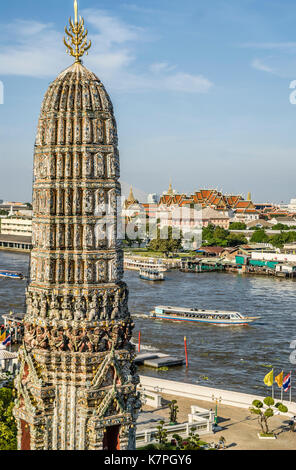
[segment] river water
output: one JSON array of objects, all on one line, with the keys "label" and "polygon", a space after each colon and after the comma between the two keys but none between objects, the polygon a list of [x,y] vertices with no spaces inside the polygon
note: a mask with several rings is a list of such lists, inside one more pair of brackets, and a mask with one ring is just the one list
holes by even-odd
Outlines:
[{"label": "river water", "polygon": [[[285,374],[292,370],[292,396],[296,399],[296,368],[290,361],[290,355],[293,350],[289,347],[296,334],[294,326],[296,317],[296,284],[294,280],[260,276],[246,276],[222,273],[181,273],[177,271],[167,272],[165,282],[154,283],[140,279],[136,271],[125,271],[125,278],[130,292],[129,305],[131,314],[135,316],[134,342],[136,345],[140,330],[142,348],[184,357],[184,336],[187,337],[189,369],[184,366],[158,371],[144,367],[139,368],[140,374],[190,383],[254,394],[270,394],[270,389],[264,385],[263,379],[273,366],[275,375],[283,369]],[[260,321],[248,326],[221,327],[203,324],[177,323],[166,321],[151,320],[143,317],[157,305],[166,305],[212,309],[237,310],[244,314],[261,316]],[[0,314],[10,310],[24,311],[26,281],[1,279],[0,284]],[[29,255],[0,252],[0,267],[28,273]],[[280,392],[275,384],[275,396],[279,398]],[[283,395],[288,399],[289,393]],[[293,387],[295,383],[295,394]]]}]

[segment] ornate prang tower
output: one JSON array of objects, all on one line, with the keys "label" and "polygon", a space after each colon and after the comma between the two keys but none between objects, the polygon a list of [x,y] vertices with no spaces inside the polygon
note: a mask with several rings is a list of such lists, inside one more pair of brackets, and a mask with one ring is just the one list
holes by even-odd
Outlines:
[{"label": "ornate prang tower", "polygon": [[138,381],[134,365],[134,348],[130,342],[133,325],[128,309],[128,290],[123,280],[123,255],[117,235],[117,199],[121,193],[119,181],[119,160],[117,134],[112,104],[100,80],[82,65],[81,57],[90,47],[83,19],[78,17],[77,4],[75,0],[75,21],[70,20],[70,30],[65,29],[69,39],[64,42],[76,62],[59,75],[47,90],[42,106],[35,146],[33,198],[33,244],[30,281],[27,291],[27,306],[24,342],[20,350],[20,371],[16,380],[17,396],[14,412],[18,426],[18,448],[24,450],[68,450],[133,449],[135,445],[135,423],[140,402],[136,389]]}]

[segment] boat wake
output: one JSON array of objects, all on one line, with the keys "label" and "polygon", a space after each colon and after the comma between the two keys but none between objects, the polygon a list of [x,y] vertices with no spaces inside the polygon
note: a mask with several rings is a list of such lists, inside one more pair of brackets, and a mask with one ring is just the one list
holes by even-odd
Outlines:
[{"label": "boat wake", "polygon": [[132,317],[138,318],[142,318],[149,319],[150,317],[150,316],[146,314],[134,313],[132,315],[131,313]]},{"label": "boat wake", "polygon": [[[148,345],[141,343],[141,351],[145,350],[148,351],[158,351],[158,349],[150,345]],[[136,348],[138,351],[138,343],[133,341],[132,339],[131,342]]]}]

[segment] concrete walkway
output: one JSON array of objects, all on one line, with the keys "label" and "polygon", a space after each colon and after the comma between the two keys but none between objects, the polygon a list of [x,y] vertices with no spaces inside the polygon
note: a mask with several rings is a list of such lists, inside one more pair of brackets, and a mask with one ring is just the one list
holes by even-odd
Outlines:
[{"label": "concrete walkway", "polygon": [[[201,436],[201,439],[207,442],[213,442],[217,443],[222,435],[226,440],[226,447],[230,450],[296,450],[296,432],[292,433],[289,429],[288,424],[290,418],[283,415],[270,418],[269,422],[271,431],[275,431],[277,438],[276,440],[262,440],[258,438],[257,433],[261,430],[256,416],[251,414],[247,409],[226,405],[218,405],[218,413],[219,419],[218,423],[222,430],[214,434]],[[170,395],[161,394],[164,401],[164,406],[160,409],[154,410],[154,414],[167,420],[169,416],[169,410],[167,405],[171,400],[176,399],[179,407],[178,422],[180,423],[188,421],[188,417],[191,405],[196,405],[208,409],[216,407],[213,402],[204,401]],[[153,411],[150,407],[144,406],[142,411]]]}]

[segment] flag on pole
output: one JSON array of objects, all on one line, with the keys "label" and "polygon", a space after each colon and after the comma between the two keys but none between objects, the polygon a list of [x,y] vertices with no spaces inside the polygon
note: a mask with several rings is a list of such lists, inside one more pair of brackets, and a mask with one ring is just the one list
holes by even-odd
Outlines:
[{"label": "flag on pole", "polygon": [[0,339],[0,343],[2,343],[6,338],[6,332],[5,330],[3,334],[1,334]]},{"label": "flag on pole", "polygon": [[7,337],[2,343],[3,346],[7,346],[11,344],[11,336],[10,333]]},{"label": "flag on pole", "polygon": [[274,385],[273,384],[273,369],[264,377],[264,381],[265,385],[270,386]]},{"label": "flag on pole", "polygon": [[281,388],[283,387],[283,371],[280,371],[282,372],[275,377],[275,381],[280,389]]},{"label": "flag on pole", "polygon": [[283,380],[283,390],[286,392],[290,389],[291,385],[291,373],[287,374]]}]

